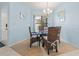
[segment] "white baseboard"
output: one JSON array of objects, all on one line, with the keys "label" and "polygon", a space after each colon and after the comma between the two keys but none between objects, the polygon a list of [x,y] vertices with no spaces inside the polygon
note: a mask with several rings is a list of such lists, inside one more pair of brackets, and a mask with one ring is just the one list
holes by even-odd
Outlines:
[{"label": "white baseboard", "polygon": [[7,45],[11,47],[22,42],[26,40],[27,41],[30,39],[22,39],[22,40],[12,43],[14,44]]},{"label": "white baseboard", "polygon": [[67,43],[69,43],[67,40],[63,39],[60,40]]},{"label": "white baseboard", "polygon": [[71,45],[76,48],[79,48],[79,47],[74,44],[73,43],[66,40],[62,40],[64,39],[60,40]]}]

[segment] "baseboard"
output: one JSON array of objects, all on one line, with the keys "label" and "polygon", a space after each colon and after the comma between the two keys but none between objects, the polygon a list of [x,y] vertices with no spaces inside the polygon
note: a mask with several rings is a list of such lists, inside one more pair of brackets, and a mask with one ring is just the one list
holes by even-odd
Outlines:
[{"label": "baseboard", "polygon": [[69,43],[67,40],[63,39],[61,39],[62,42]]},{"label": "baseboard", "polygon": [[64,39],[60,40],[66,43],[71,45],[76,48],[79,48],[79,46],[77,46],[71,42],[70,42],[66,40],[62,40]]},{"label": "baseboard", "polygon": [[23,39],[21,40],[9,45],[7,46],[11,47],[22,42],[26,40],[27,41],[30,39]]}]

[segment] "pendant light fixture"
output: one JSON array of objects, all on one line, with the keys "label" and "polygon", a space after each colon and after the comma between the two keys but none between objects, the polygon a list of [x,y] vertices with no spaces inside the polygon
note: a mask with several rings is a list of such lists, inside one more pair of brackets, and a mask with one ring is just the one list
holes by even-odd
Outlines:
[{"label": "pendant light fixture", "polygon": [[49,14],[53,12],[52,11],[49,7],[49,3],[47,1],[46,4],[46,9],[43,9],[43,11],[45,14]]}]

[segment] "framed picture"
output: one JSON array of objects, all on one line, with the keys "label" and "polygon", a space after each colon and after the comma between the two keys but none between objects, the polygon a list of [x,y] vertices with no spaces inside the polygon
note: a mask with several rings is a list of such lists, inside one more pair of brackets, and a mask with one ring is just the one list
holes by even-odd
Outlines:
[{"label": "framed picture", "polygon": [[62,11],[61,9],[58,13],[58,17],[60,22],[63,22],[65,19],[65,15],[64,17],[65,13],[64,8]]}]

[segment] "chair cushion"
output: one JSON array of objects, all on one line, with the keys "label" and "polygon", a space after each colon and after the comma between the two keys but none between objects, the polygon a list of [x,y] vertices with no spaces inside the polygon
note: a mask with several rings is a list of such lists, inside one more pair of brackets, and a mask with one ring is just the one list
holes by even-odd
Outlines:
[{"label": "chair cushion", "polygon": [[47,40],[47,36],[43,36],[44,39]]},{"label": "chair cushion", "polygon": [[36,35],[32,35],[32,37],[36,38],[38,36]]}]

